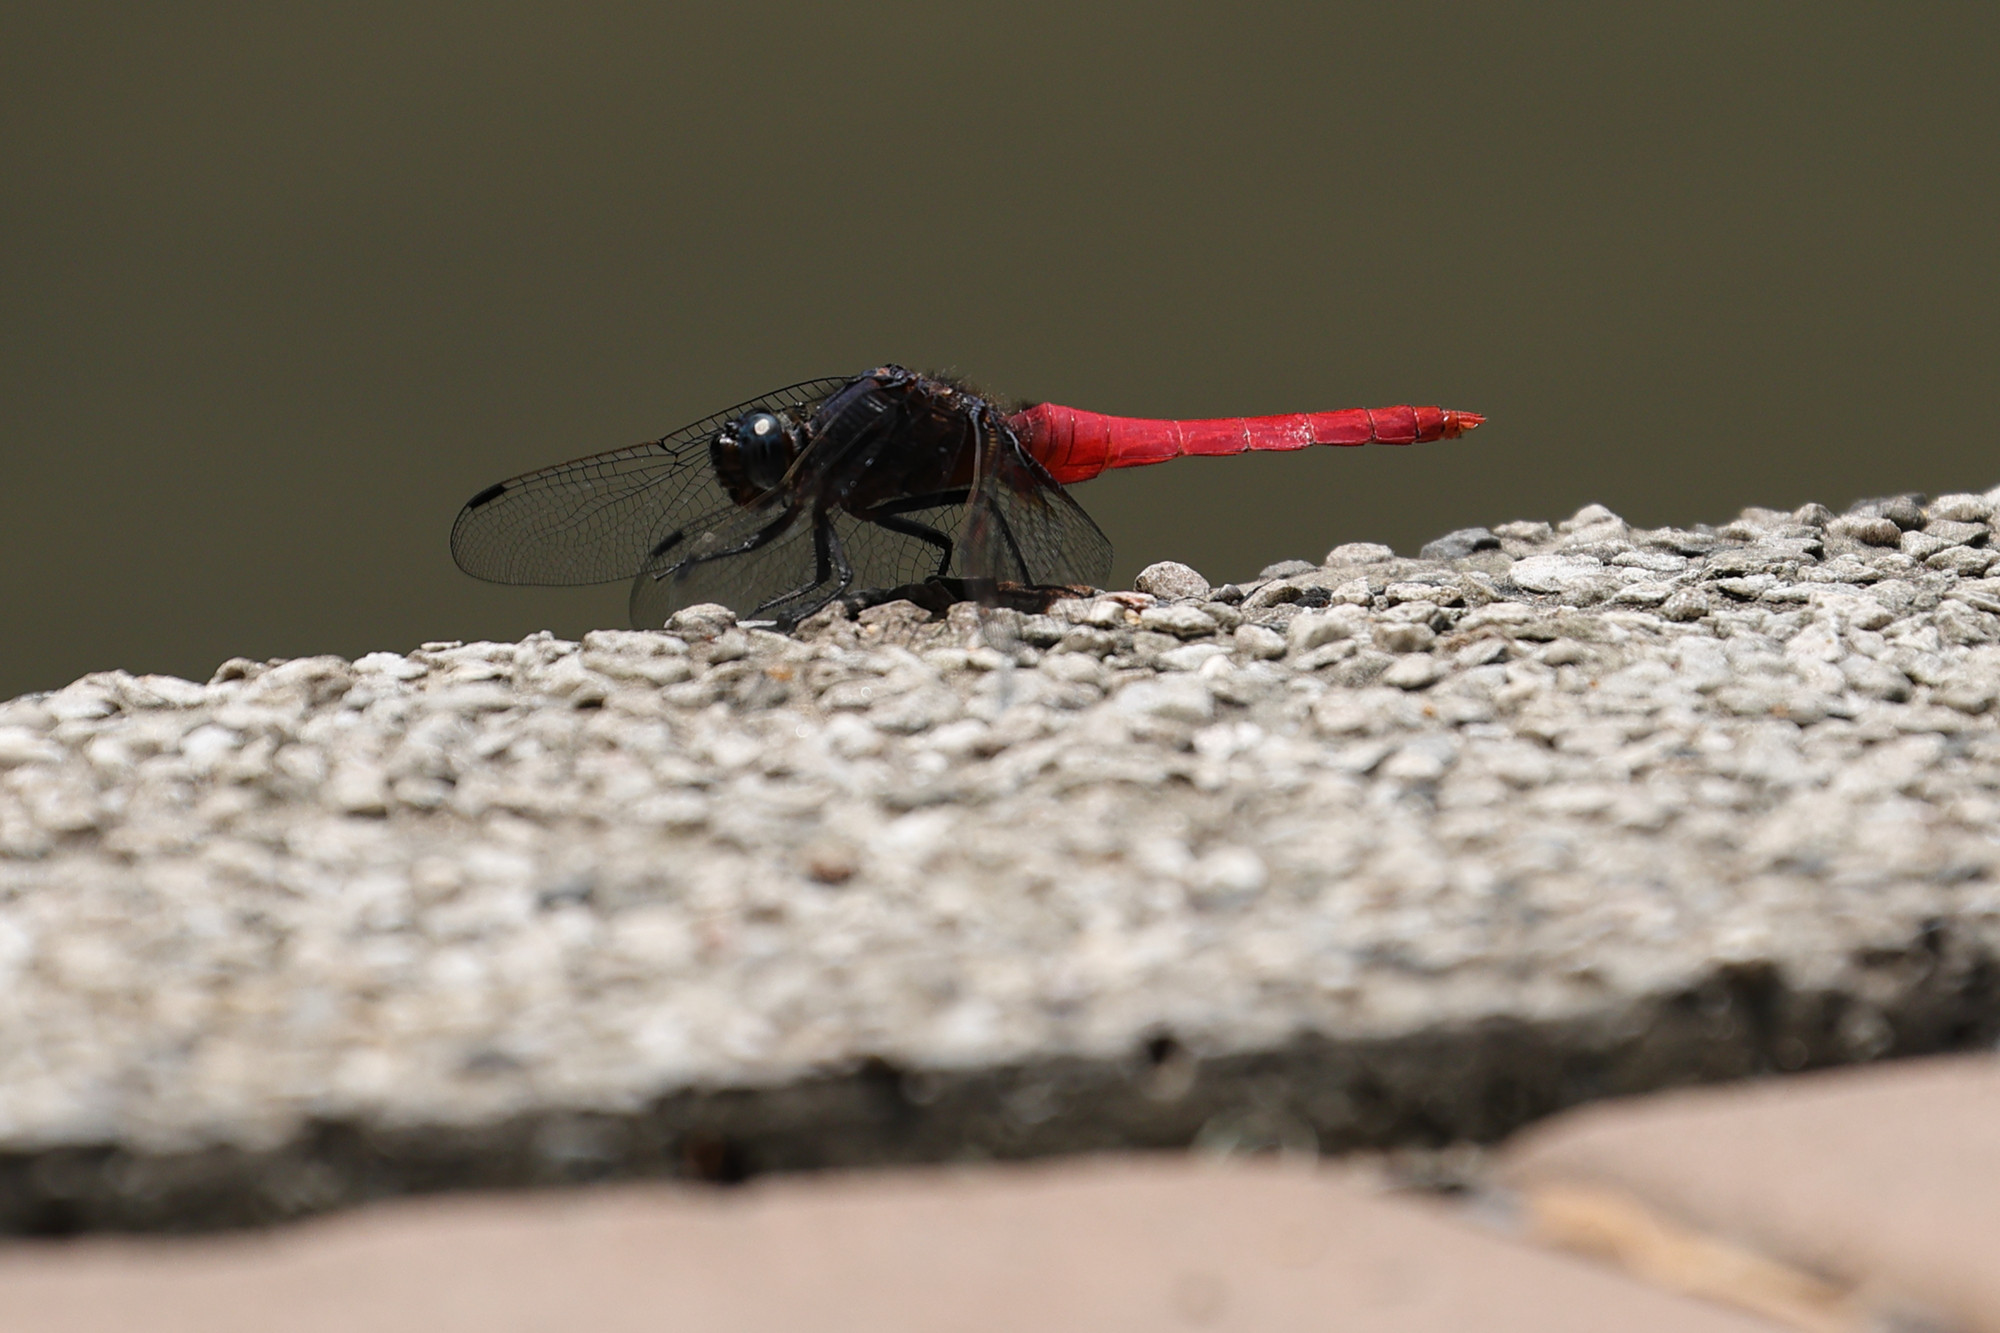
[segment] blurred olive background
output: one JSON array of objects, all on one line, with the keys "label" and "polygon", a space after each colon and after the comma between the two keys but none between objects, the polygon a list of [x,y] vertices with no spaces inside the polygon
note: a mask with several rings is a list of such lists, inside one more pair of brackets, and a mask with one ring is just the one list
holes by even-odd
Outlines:
[{"label": "blurred olive background", "polygon": [[445,544],[458,505],[485,484],[535,466],[654,437],[766,388],[888,361],[955,370],[996,391],[1119,413],[1196,416],[1425,402],[1489,413],[1490,425],[1458,444],[1189,461],[1106,476],[1078,492],[1118,545],[1120,579],[1161,557],[1188,560],[1218,581],[1361,538],[1408,550],[1449,529],[1608,504],[1639,523],[1721,521],[1741,507],[2000,484],[1987,401],[2000,337],[2000,10],[1992,6],[1467,4],[450,5],[14,6],[0,22],[1,415],[7,462],[0,497],[0,697],[112,666],[205,678],[219,659],[365,650],[623,623],[624,589],[504,590],[458,575]]}]

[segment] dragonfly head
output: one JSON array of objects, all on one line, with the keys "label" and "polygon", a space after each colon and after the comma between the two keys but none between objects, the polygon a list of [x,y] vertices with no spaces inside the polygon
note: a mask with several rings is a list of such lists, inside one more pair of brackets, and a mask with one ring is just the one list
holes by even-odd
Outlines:
[{"label": "dragonfly head", "polygon": [[801,448],[802,434],[798,424],[770,411],[757,410],[725,424],[710,443],[711,460],[719,479],[739,503],[746,503],[778,486]]}]

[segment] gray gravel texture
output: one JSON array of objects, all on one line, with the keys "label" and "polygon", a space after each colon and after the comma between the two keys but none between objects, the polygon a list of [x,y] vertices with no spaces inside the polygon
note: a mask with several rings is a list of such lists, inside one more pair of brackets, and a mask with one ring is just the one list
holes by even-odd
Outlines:
[{"label": "gray gravel texture", "polygon": [[0,705],[0,1230],[197,1226],[262,1221],[404,1190],[668,1173],[730,1179],[752,1171],[1135,1146],[1339,1148],[1489,1139],[1567,1103],[1651,1087],[1992,1042],[2000,1010],[2000,578],[1989,578],[1996,493],[1746,513],[1723,528],[1636,530],[1605,509],[1450,534],[1414,560],[1359,543],[1220,589],[1178,564],[1149,568],[1136,591],[1057,603],[1049,616],[928,616],[906,603],[816,618],[788,638],[694,607],[661,631],[225,665],[208,684],[106,672]]}]

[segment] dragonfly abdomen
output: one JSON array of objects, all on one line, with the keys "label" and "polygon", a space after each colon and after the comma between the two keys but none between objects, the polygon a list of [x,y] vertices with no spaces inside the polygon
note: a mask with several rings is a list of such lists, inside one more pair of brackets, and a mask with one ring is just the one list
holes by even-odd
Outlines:
[{"label": "dragonfly abdomen", "polygon": [[1107,469],[1151,464],[1183,456],[1226,455],[1255,450],[1295,450],[1315,445],[1412,444],[1457,437],[1483,423],[1483,416],[1422,405],[1257,417],[1183,420],[1118,417],[1044,403],[1008,419],[1030,453],[1062,484],[1086,480]]}]

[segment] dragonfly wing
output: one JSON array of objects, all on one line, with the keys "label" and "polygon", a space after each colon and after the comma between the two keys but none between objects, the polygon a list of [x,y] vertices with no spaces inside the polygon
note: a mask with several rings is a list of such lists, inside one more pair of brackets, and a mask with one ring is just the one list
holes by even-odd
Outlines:
[{"label": "dragonfly wing", "polygon": [[[846,546],[856,570],[856,590],[885,589],[920,582],[936,576],[962,575],[964,531],[967,525],[968,507],[962,500],[929,507],[898,510],[897,519],[905,530],[901,531],[872,522],[861,523],[842,515],[853,531],[843,528]],[[930,539],[918,538],[906,531],[917,527],[932,535]],[[937,544],[939,538],[949,546],[944,548]]]},{"label": "dragonfly wing", "polygon": [[674,611],[701,602],[719,602],[743,613],[762,600],[782,594],[812,572],[811,523],[800,504],[787,493],[774,492],[749,507],[728,503],[686,522],[680,531],[656,549],[634,578],[627,606],[634,628],[660,628]]},{"label": "dragonfly wing", "polygon": [[1113,555],[1112,543],[1079,504],[1057,483],[1044,467],[1025,452],[1011,430],[999,429],[984,434],[965,530],[963,565],[968,576],[1034,585],[1081,584],[1103,587],[1110,577]]},{"label": "dragonfly wing", "polygon": [[809,380],[717,413],[656,441],[589,457],[519,476],[481,492],[461,510],[452,532],[452,552],[458,567],[475,577],[508,584],[575,585],[628,579],[647,567],[653,549],[691,518],[730,504],[716,477],[708,455],[708,443],[722,426],[752,411],[765,410],[803,421],[848,378]]},{"label": "dragonfly wing", "polygon": [[[842,593],[915,583],[940,572],[941,549],[917,536],[886,529],[836,509],[826,517],[832,540],[823,544],[817,537],[810,502],[775,494],[749,507],[729,505],[687,523],[684,537],[654,558],[634,579],[627,608],[634,628],[658,628],[678,609],[708,601],[728,606],[745,618],[795,622]],[[947,540],[960,525],[965,506],[955,505],[910,514],[917,522],[941,530]]]}]

